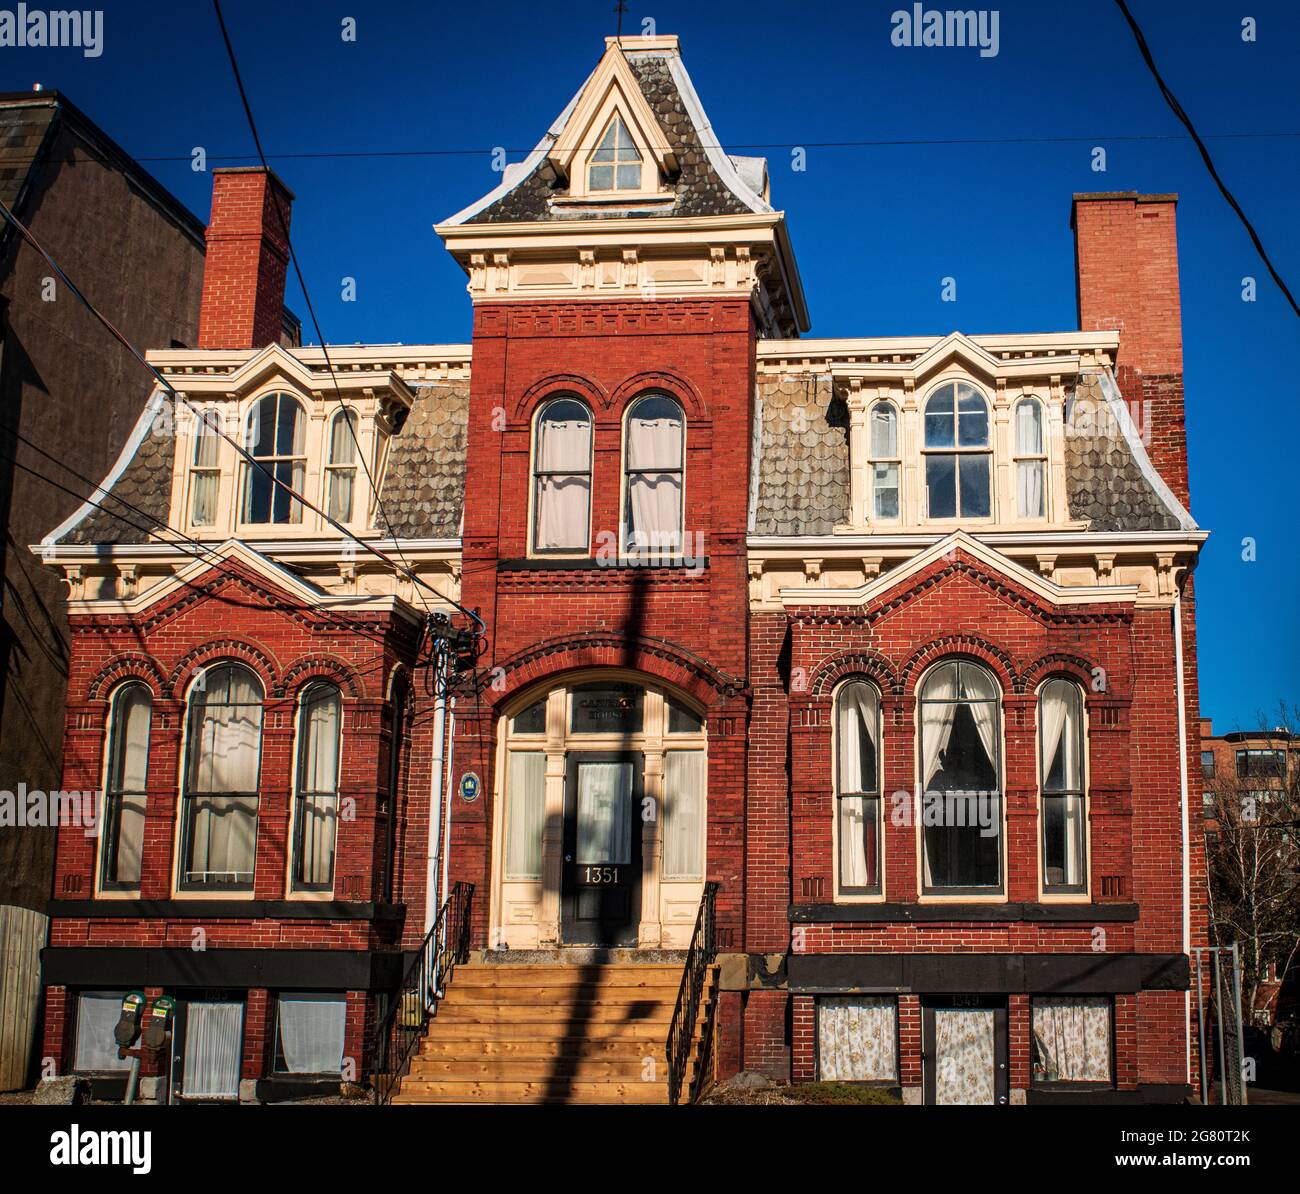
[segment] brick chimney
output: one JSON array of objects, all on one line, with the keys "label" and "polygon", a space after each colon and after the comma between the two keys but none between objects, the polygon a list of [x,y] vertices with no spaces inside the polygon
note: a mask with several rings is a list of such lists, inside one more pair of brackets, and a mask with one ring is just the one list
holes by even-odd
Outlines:
[{"label": "brick chimney", "polygon": [[1081,193],[1073,196],[1072,225],[1075,234],[1077,295],[1080,330],[1117,330],[1120,334],[1116,379],[1143,437],[1151,461],[1179,500],[1188,505],[1188,476],[1185,426],[1180,302],[1176,236],[1176,194]]},{"label": "brick chimney", "polygon": [[198,338],[200,349],[260,348],[282,340],[286,272],[289,256],[287,239],[293,195],[273,172],[257,167],[214,170],[212,206],[206,241],[206,256]]}]

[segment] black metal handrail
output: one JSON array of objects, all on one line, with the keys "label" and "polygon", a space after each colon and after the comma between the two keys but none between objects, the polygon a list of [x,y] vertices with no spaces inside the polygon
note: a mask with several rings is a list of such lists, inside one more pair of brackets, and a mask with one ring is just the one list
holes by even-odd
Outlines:
[{"label": "black metal handrail", "polygon": [[700,903],[666,1043],[670,1105],[678,1103],[690,1058],[691,1048],[709,969],[716,957],[715,913],[718,882],[706,882]]},{"label": "black metal handrail", "polygon": [[457,882],[440,909],[434,924],[424,939],[416,956],[408,966],[392,1004],[377,1027],[372,1053],[374,1098],[375,1105],[383,1105],[389,1102],[444,992],[454,966],[468,959],[470,918],[474,888],[473,884]]}]

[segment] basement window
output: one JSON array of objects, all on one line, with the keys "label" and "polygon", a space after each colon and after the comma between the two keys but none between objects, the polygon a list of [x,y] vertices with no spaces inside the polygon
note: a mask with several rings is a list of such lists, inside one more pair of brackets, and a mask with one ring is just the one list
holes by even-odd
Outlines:
[{"label": "basement window", "polygon": [[281,993],[277,1001],[276,1071],[282,1073],[330,1076],[341,1075],[345,1043],[346,997],[344,993]]}]

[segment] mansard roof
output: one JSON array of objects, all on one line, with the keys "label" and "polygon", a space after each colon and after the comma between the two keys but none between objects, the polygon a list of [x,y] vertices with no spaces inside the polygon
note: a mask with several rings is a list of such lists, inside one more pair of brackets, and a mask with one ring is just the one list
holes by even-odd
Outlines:
[{"label": "mansard roof", "polygon": [[446,221],[444,225],[540,222],[597,218],[620,219],[632,214],[623,206],[612,205],[593,215],[591,207],[570,208],[553,202],[567,193],[565,172],[572,158],[572,139],[588,131],[584,120],[593,99],[624,78],[638,89],[633,98],[640,116],[654,125],[645,133],[658,143],[654,156],[671,171],[670,193],[663,202],[638,207],[634,214],[646,218],[686,217],[774,213],[765,195],[767,176],[765,159],[729,156],[722,148],[687,73],[676,37],[610,37],[602,60],[524,162],[507,166],[500,186]]}]

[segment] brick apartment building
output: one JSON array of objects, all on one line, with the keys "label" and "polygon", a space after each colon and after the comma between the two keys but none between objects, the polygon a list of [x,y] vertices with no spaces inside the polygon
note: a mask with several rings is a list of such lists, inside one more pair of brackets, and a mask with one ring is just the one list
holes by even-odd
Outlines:
[{"label": "brick apartment building", "polygon": [[[180,997],[175,1095],[267,1097],[304,1079],[364,1078],[398,978],[455,884],[471,885],[471,964],[460,966],[402,1085],[402,1100],[663,1101],[663,1039],[702,905],[717,957],[705,993],[717,1072],[874,1082],[926,1103],[1183,1099],[1195,1080],[1187,953],[1205,934],[1191,575],[1204,535],[1189,516],[1173,195],[1076,195],[1079,331],[814,340],[784,213],[772,206],[766,162],[721,151],[672,36],[610,39],[592,75],[524,162],[436,231],[468,274],[473,344],[339,348],[323,353],[272,344],[283,288],[282,183],[255,170],[217,176],[198,349],[150,353],[150,360],[204,417],[168,421],[165,394],[149,395],[135,436],[104,485],[170,529],[158,543],[89,506],[50,535],[46,553],[69,580],[74,637],[63,787],[108,792],[102,832],[63,831],[46,966],[46,1053],[64,1069],[111,1072],[103,1026],[122,990]],[[468,629],[465,607],[483,621],[474,662],[443,687],[428,662],[434,614]],[[243,459],[211,426],[230,427],[261,463],[402,566],[362,552]]]}]

